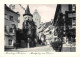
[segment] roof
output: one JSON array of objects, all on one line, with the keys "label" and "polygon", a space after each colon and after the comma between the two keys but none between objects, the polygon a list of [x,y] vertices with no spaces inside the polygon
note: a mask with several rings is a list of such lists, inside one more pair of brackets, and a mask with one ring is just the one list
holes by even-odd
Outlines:
[{"label": "roof", "polygon": [[44,27],[40,32],[42,32],[49,27],[52,23],[51,22],[47,22],[42,25],[46,25]]},{"label": "roof", "polygon": [[12,10],[5,4],[5,10],[7,10],[14,13],[18,15],[21,15],[17,13],[19,12],[15,12]]},{"label": "roof", "polygon": [[24,13],[23,16],[28,15],[33,17],[33,16],[30,12],[29,5],[27,5],[27,7],[25,11],[25,15]]}]

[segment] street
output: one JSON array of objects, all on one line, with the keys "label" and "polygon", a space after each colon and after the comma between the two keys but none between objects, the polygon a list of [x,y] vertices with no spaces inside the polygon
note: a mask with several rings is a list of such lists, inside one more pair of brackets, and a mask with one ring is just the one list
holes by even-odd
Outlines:
[{"label": "street", "polygon": [[[49,45],[45,46],[39,46],[32,48],[23,48],[13,49],[9,49],[5,51],[9,51],[12,52],[10,51],[14,52],[16,51],[17,52],[57,52]],[[65,44],[63,44],[62,51],[60,52],[75,52],[76,51],[76,47],[74,46],[71,47]]]},{"label": "street", "polygon": [[24,52],[22,51],[27,52],[55,52],[55,50],[52,50],[54,49],[50,46],[38,46],[40,47],[28,48],[24,48],[14,49],[10,49],[6,51],[17,51]]}]

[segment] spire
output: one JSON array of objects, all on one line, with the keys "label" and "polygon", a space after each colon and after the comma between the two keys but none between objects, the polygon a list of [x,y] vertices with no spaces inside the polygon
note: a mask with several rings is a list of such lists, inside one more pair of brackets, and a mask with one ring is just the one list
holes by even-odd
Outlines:
[{"label": "spire", "polygon": [[30,12],[29,5],[27,5],[27,7],[25,11],[25,15],[24,13],[23,16],[27,15],[32,16],[32,14]]},{"label": "spire", "polygon": [[29,5],[27,5],[27,7],[25,11],[26,14],[32,14],[30,12]]}]

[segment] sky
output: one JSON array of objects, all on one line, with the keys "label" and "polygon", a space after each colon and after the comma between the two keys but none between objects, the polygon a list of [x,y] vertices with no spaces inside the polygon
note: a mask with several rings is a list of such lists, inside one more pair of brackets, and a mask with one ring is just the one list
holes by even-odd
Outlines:
[{"label": "sky", "polygon": [[[38,12],[41,17],[41,22],[43,22],[43,23],[51,21],[51,19],[55,19],[54,18],[56,7],[58,5],[55,4],[21,4],[26,10],[27,6],[28,5],[29,5],[30,11],[32,15],[34,12],[36,8]],[[20,15],[21,15],[20,18],[19,28],[23,27],[22,26],[23,21],[24,19],[23,20],[23,15],[25,11],[22,9],[21,8],[18,4],[15,9],[15,11],[19,11]],[[9,5],[9,4],[8,3],[8,5]]]}]

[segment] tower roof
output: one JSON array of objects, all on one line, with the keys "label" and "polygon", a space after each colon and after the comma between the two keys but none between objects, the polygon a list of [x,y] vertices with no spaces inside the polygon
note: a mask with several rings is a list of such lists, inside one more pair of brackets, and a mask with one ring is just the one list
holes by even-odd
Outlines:
[{"label": "tower roof", "polygon": [[36,8],[33,14],[37,13],[38,14],[39,14]]},{"label": "tower roof", "polygon": [[33,16],[30,12],[29,5],[27,5],[27,7],[25,11],[25,15],[24,13],[23,16],[28,15],[33,17]]},{"label": "tower roof", "polygon": [[37,12],[37,9],[35,9],[35,12]]},{"label": "tower roof", "polygon": [[36,14],[41,20],[41,17],[37,10],[36,8],[33,14],[33,18]]}]

